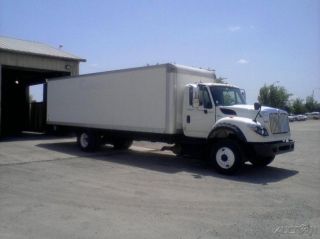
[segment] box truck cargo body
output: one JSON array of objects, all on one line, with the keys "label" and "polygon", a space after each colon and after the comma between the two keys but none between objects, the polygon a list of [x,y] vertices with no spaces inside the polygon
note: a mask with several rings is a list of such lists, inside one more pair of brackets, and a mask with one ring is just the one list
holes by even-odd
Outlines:
[{"label": "box truck cargo body", "polygon": [[60,127],[74,131],[77,135],[77,140],[81,149],[86,151],[95,150],[100,144],[111,143],[115,148],[122,149],[129,148],[133,140],[145,140],[166,142],[176,144],[170,149],[179,155],[192,154],[201,155],[221,173],[232,173],[239,169],[245,161],[249,161],[254,165],[265,166],[272,162],[276,154],[292,151],[295,143],[290,139],[290,130],[287,112],[282,110],[269,107],[263,107],[257,103],[253,105],[246,105],[244,91],[233,85],[215,83],[215,75],[213,71],[172,64],[158,65],[96,73],[64,78],[50,79],[47,84],[47,123],[55,128]]},{"label": "box truck cargo body", "polygon": [[187,84],[199,81],[213,83],[214,72],[198,69],[197,70],[182,66],[173,66],[169,64],[148,67],[138,68],[85,75],[77,77],[71,77],[66,80],[50,80],[48,83],[48,101],[47,120],[49,124],[88,127],[92,128],[140,132],[164,134],[182,134],[182,105],[184,88]]}]

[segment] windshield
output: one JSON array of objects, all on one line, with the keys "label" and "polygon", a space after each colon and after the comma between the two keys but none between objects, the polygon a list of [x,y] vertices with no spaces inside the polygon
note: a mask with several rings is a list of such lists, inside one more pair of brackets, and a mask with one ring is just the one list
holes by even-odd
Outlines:
[{"label": "windshield", "polygon": [[241,93],[239,88],[230,87],[224,86],[211,86],[210,89],[213,99],[214,102],[216,106],[228,106],[238,104],[245,104],[245,100],[242,94]]}]

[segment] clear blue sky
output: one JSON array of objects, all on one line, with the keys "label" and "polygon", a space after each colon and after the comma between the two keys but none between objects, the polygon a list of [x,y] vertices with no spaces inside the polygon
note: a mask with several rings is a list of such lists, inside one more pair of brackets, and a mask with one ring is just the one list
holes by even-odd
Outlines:
[{"label": "clear blue sky", "polygon": [[214,68],[218,76],[226,77],[228,82],[235,84],[247,90],[247,96],[250,103],[256,101],[258,91],[265,83],[270,84],[277,81],[296,97],[306,98],[315,89],[316,100],[320,101],[320,0],[196,0],[192,1],[140,0],[123,1],[73,0],[60,1],[54,0],[0,0],[0,35],[46,43],[54,46],[63,45],[64,50],[87,59],[86,63],[81,63],[81,73],[85,73],[153,64],[170,62],[206,68]]}]

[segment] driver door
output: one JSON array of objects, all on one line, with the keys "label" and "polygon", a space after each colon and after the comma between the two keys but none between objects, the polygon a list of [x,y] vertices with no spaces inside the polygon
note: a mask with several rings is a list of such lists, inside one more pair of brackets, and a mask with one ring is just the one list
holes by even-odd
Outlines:
[{"label": "driver door", "polygon": [[[204,85],[199,85],[197,89],[193,87],[189,87],[189,105],[186,111],[184,122],[185,128],[184,126],[185,135],[191,137],[206,138],[211,130],[212,126],[214,125],[215,119],[215,110],[213,106],[212,100],[208,88]],[[190,92],[192,88],[193,92]]]}]

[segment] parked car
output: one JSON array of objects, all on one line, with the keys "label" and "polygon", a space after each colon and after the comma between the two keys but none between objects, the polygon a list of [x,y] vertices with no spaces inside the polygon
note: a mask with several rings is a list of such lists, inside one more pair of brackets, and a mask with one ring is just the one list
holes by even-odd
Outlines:
[{"label": "parked car", "polygon": [[294,122],[296,120],[296,116],[294,115],[290,115],[288,116],[289,122]]},{"label": "parked car", "polygon": [[311,119],[320,119],[320,112],[311,112],[313,113],[309,113],[308,117]]},{"label": "parked car", "polygon": [[296,118],[297,121],[303,121],[307,120],[308,117],[305,115],[299,114],[301,115],[297,115]]},{"label": "parked car", "polygon": [[313,115],[313,119],[320,119],[320,112],[314,112],[312,113]]}]

